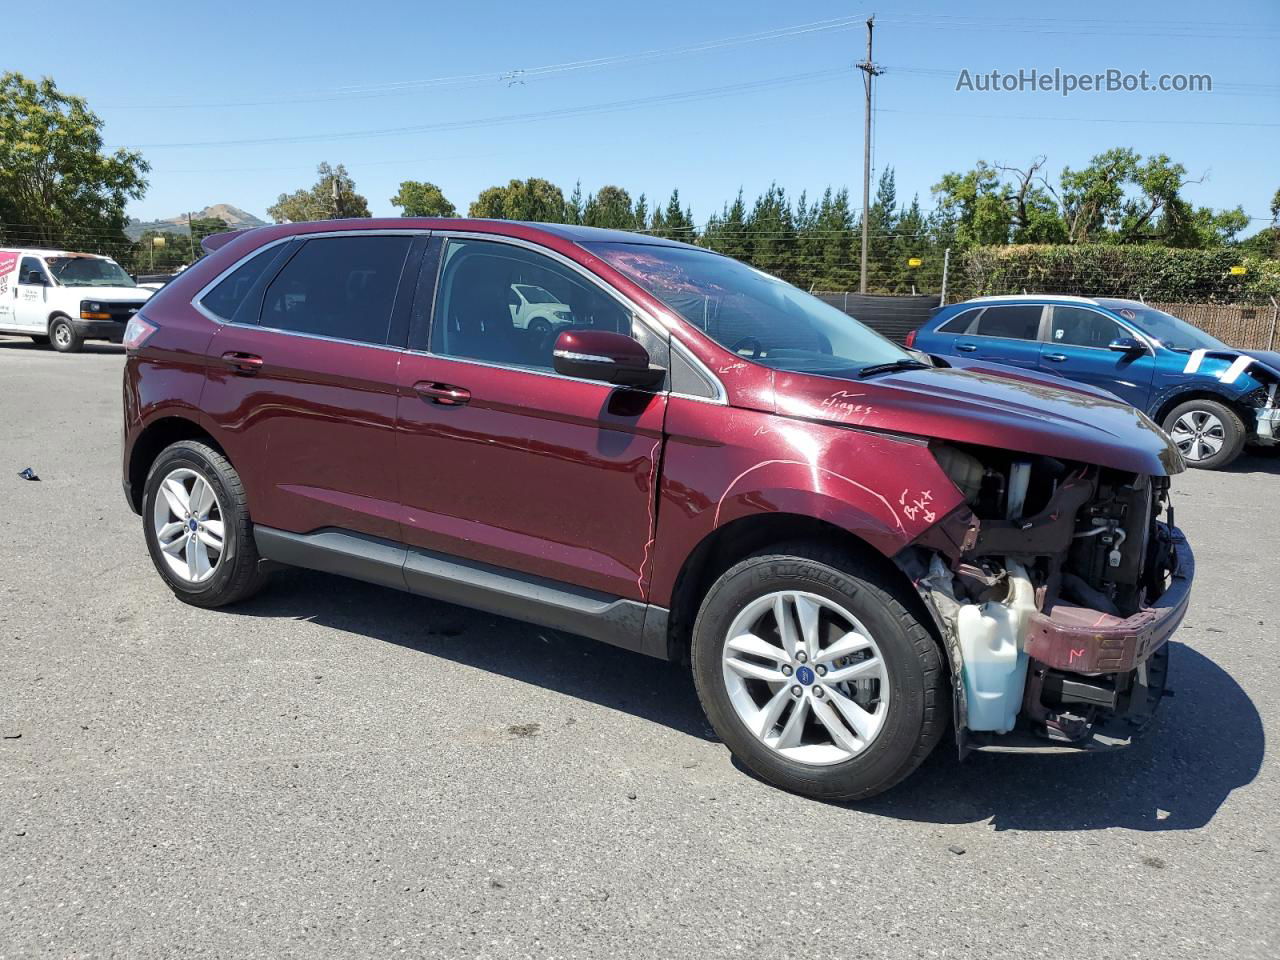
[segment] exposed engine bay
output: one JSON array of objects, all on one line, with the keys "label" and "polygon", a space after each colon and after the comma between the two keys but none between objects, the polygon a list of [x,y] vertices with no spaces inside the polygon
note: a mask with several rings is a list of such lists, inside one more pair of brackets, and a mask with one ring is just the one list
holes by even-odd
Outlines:
[{"label": "exposed engine bay", "polygon": [[955,677],[956,726],[962,750],[1093,749],[1125,745],[1147,724],[1165,690],[1168,654],[1165,642],[1186,614],[1193,563],[1191,552],[1173,523],[1168,476],[1152,477],[1104,467],[994,449],[942,444],[933,447],[936,459],[965,498],[965,506],[952,513],[898,558],[916,583],[945,637]]}]

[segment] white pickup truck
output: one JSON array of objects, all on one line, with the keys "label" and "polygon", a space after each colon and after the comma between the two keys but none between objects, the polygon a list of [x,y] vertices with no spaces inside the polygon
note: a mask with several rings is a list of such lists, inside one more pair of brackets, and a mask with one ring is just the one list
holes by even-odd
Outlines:
[{"label": "white pickup truck", "polygon": [[85,340],[94,339],[120,343],[126,324],[154,291],[136,285],[134,279],[109,257],[91,254],[33,249],[4,248],[0,250],[0,334],[27,335],[38,344],[51,344],[60,352],[77,352]]}]

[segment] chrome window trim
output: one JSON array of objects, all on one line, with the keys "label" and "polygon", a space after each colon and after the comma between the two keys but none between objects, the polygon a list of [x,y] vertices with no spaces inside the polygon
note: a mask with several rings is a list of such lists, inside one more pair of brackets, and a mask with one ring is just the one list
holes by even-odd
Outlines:
[{"label": "chrome window trim", "polygon": [[[472,231],[432,230],[432,235],[447,239],[458,239],[504,243],[534,252],[567,267],[620,304],[649,329],[651,333],[666,340],[672,349],[678,349],[690,363],[701,370],[715,387],[718,397],[714,399],[664,391],[667,395],[720,404],[727,404],[727,392],[719,378],[674,335],[671,328],[675,326],[675,320],[664,324],[602,278],[567,256],[538,243],[510,236]],[[409,349],[409,353],[445,360],[474,363],[481,366],[538,374],[576,382],[596,383],[613,389],[613,385],[566,376],[549,369],[528,367],[438,354],[431,351]],[[442,252],[440,270],[445,269],[444,256]]]},{"label": "chrome window trim", "polygon": [[702,372],[714,386],[717,396],[710,398],[666,391],[670,396],[727,406],[728,396],[722,381],[672,332],[680,322],[670,318],[664,324],[600,277],[572,259],[541,244],[507,235],[470,231],[386,228],[374,230],[351,229],[290,234],[271,241],[247,252],[217,275],[193,295],[189,303],[197,312],[219,325],[250,326],[279,334],[323,341],[352,344],[468,363],[498,369],[507,369],[573,381],[613,387],[602,382],[564,376],[553,371],[435,354],[428,350],[421,351],[390,345],[380,345],[247,324],[236,324],[215,314],[203,306],[202,299],[224,279],[254,257],[276,246],[294,241],[328,237],[393,235],[432,236],[504,243],[533,251],[568,267],[618,301],[654,333],[668,341],[671,349],[680,351],[683,357]]}]

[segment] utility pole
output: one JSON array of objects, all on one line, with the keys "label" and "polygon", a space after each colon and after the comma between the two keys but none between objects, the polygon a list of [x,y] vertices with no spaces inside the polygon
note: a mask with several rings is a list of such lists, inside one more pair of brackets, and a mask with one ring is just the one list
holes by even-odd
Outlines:
[{"label": "utility pole", "polygon": [[187,217],[189,231],[189,235],[191,259],[191,263],[193,266],[197,259],[195,246],[194,233],[191,214],[188,210]]},{"label": "utility pole", "polygon": [[867,293],[868,265],[870,188],[871,170],[872,94],[872,79],[885,71],[872,60],[872,41],[874,25],[874,14],[866,20],[867,34],[867,49],[866,60],[855,64],[856,68],[864,73],[865,99],[863,201],[862,208],[860,293]]}]

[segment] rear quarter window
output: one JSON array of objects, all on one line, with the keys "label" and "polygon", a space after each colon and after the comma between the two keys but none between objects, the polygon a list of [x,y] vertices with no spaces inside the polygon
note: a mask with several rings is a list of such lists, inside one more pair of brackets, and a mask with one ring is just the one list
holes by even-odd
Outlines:
[{"label": "rear quarter window", "polygon": [[967,334],[972,333],[974,325],[983,311],[980,307],[958,313],[937,328],[936,332],[952,334]]},{"label": "rear quarter window", "polygon": [[229,323],[255,283],[287,248],[286,242],[261,251],[235,269],[200,299],[199,303],[204,310]]}]

